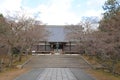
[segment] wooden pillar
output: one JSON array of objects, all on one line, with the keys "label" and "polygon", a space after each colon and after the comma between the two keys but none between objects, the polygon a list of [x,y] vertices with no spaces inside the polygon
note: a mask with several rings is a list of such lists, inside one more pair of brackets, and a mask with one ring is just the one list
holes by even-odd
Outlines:
[{"label": "wooden pillar", "polygon": [[39,45],[36,45],[37,49],[38,52],[39,49]]},{"label": "wooden pillar", "polygon": [[50,44],[51,46],[51,51],[55,50],[52,48],[54,48],[54,44]]},{"label": "wooden pillar", "polygon": [[45,42],[45,52],[46,50],[46,40]]},{"label": "wooden pillar", "polygon": [[69,49],[71,52],[71,42],[69,42],[70,44]]},{"label": "wooden pillar", "polygon": [[64,50],[65,44],[64,42],[62,45],[62,52],[64,55]]},{"label": "wooden pillar", "polygon": [[62,47],[62,51],[64,51],[64,46],[65,46],[63,42]]}]

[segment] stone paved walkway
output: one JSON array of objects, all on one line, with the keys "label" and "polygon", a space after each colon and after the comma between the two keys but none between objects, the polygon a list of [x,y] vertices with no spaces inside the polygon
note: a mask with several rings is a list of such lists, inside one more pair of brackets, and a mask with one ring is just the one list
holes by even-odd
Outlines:
[{"label": "stone paved walkway", "polygon": [[13,80],[96,80],[94,78],[87,74],[82,70],[79,68],[47,68],[43,69],[45,68],[42,68],[38,69],[34,69],[20,76]]},{"label": "stone paved walkway", "polygon": [[37,80],[77,80],[73,74],[70,70],[69,68],[46,68],[44,72],[41,74],[39,76]]}]

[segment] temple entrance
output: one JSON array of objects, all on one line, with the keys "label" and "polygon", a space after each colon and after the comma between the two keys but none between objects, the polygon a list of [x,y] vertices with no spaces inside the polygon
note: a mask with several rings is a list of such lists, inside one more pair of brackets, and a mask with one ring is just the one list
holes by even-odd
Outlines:
[{"label": "temple entrance", "polygon": [[60,42],[52,42],[50,43],[51,45],[52,50],[53,48],[52,52],[53,50],[54,54],[57,53],[58,54],[62,54],[63,53],[63,49],[64,43]]}]

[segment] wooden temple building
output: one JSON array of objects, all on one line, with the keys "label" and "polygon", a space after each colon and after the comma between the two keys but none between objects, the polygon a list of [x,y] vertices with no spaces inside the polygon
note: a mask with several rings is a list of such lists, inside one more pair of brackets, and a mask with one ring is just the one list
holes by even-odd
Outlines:
[{"label": "wooden temple building", "polygon": [[69,54],[67,53],[73,54],[77,53],[77,47],[75,43],[76,42],[69,42],[71,41],[65,42],[66,41],[62,42],[58,42],[48,41],[40,41],[39,44],[36,44],[34,45],[32,50],[36,53],[39,53],[37,54],[41,53],[48,54],[48,53],[53,54],[57,53],[64,54]]},{"label": "wooden temple building", "polygon": [[62,54],[71,53],[76,53],[77,51],[76,45],[74,41],[66,41],[65,38],[65,34],[66,36],[64,29],[65,31],[65,27],[60,25],[48,25],[47,24],[46,29],[50,30],[48,31],[51,32],[52,36],[51,34],[48,39],[45,41],[44,40],[40,41],[36,44],[33,45],[33,50],[32,48],[33,52],[38,53],[49,53],[53,54],[58,53]]}]

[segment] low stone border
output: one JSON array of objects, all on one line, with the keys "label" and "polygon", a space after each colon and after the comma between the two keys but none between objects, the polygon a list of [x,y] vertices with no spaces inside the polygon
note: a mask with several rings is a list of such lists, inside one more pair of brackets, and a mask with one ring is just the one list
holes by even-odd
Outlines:
[{"label": "low stone border", "polygon": [[24,62],[23,64],[15,66],[18,67],[16,68],[22,69],[26,63],[27,64],[32,58],[31,56],[31,58]]},{"label": "low stone border", "polygon": [[83,60],[93,69],[95,69],[95,67],[91,64],[81,55],[80,55]]}]

